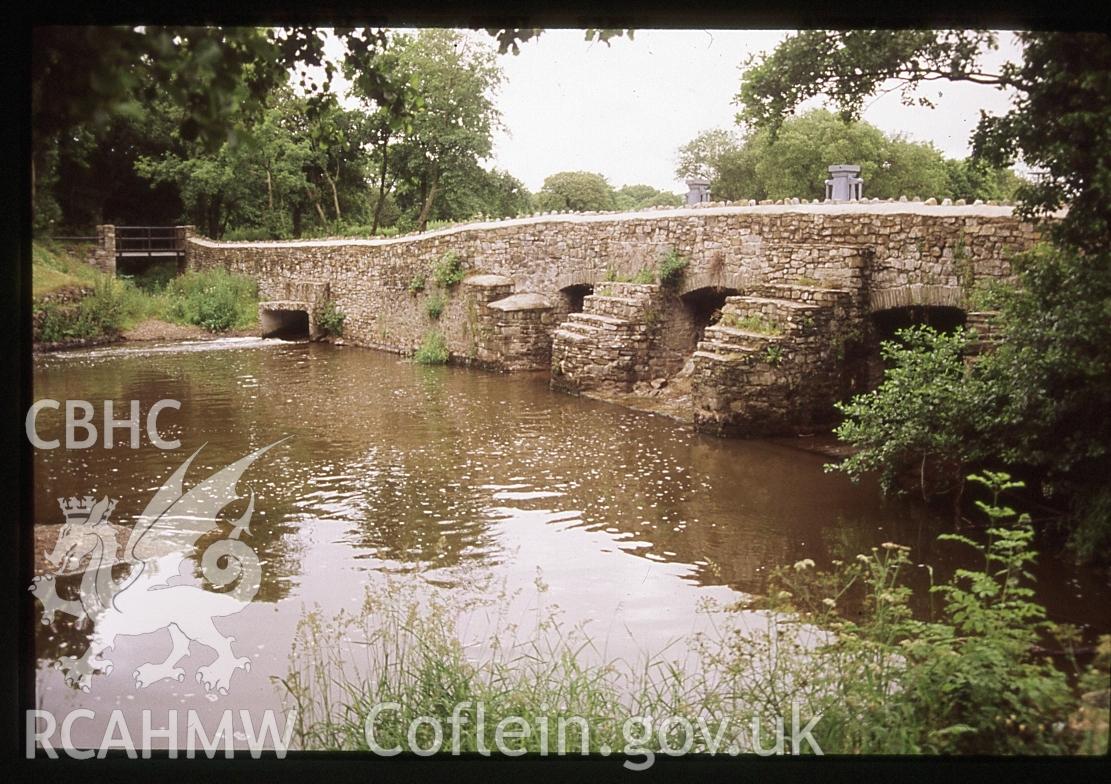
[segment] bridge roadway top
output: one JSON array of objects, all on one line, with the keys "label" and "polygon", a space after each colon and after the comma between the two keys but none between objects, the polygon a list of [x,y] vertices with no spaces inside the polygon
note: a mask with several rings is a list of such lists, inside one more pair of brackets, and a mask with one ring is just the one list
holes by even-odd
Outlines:
[{"label": "bridge roadway top", "polygon": [[[837,215],[879,215],[908,214],[935,217],[966,217],[1005,218],[1013,215],[1013,205],[930,205],[923,202],[893,202],[810,203],[759,205],[728,205],[712,203],[708,206],[651,209],[625,212],[552,213],[515,218],[465,223],[439,229],[387,238],[337,238],[302,240],[224,242],[192,237],[191,241],[207,247],[220,248],[250,247],[259,248],[330,247],[349,246],[386,246],[471,231],[549,223],[600,223],[617,221],[662,220],[712,216],[804,214]],[[1066,213],[1062,209],[1054,217],[1063,217]]]}]

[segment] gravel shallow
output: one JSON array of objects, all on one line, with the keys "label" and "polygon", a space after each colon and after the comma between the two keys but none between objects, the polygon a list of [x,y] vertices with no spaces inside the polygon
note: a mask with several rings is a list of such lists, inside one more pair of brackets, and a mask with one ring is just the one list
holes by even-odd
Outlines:
[{"label": "gravel shallow", "polygon": [[155,319],[151,319],[138,324],[133,328],[122,333],[122,338],[127,341],[160,341],[214,339],[221,337],[242,337],[258,335],[258,327],[253,327],[216,334],[208,332],[199,326],[176,324]]}]

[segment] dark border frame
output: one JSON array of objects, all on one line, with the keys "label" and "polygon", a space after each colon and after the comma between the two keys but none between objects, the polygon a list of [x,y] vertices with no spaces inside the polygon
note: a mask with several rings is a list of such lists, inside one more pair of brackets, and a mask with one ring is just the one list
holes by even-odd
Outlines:
[{"label": "dark border frame", "polygon": [[[386,26],[703,28],[986,27],[1000,29],[1106,30],[1111,27],[1111,4],[1079,11],[1061,3],[1017,2],[912,2],[892,0],[880,6],[802,4],[771,0],[719,0],[624,3],[602,0],[537,1],[529,8],[505,0],[458,4],[388,0],[363,6],[353,0],[265,3],[255,0],[191,0],[175,5],[123,0],[91,0],[78,7],[53,4],[31,9],[7,27],[9,41],[0,54],[9,112],[3,127],[5,157],[14,162],[0,179],[0,212],[7,249],[0,271],[8,298],[0,313],[4,370],[2,422],[7,469],[0,473],[9,512],[9,545],[3,549],[2,588],[14,601],[1,602],[3,628],[16,630],[0,651],[0,751],[11,761],[6,772],[15,779],[144,781],[185,775],[190,780],[229,782],[318,777],[380,780],[543,778],[572,781],[629,775],[621,766],[621,758],[393,758],[351,753],[290,752],[286,758],[171,760],[156,753],[151,760],[133,760],[114,752],[103,760],[25,759],[23,710],[34,705],[34,606],[26,590],[31,578],[33,541],[24,522],[32,520],[32,449],[24,434],[24,417],[32,399],[29,126],[30,27],[40,24],[187,23],[196,24],[316,24],[357,23]],[[739,781],[896,779],[900,781],[1002,779],[1013,781],[1097,780],[1107,775],[1107,758],[867,757],[812,757],[685,759],[658,758],[654,767],[633,777],[645,781],[674,777]]]}]

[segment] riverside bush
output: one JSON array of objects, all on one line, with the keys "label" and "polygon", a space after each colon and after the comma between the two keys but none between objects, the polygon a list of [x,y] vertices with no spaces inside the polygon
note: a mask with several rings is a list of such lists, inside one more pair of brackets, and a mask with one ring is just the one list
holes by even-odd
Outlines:
[{"label": "riverside bush", "polygon": [[1002,493],[1022,487],[1005,473],[987,472],[967,478],[990,489],[991,502],[976,501],[989,520],[986,544],[959,534],[942,534],[939,539],[971,548],[984,560],[982,569],[957,569],[950,580],[930,587],[929,593],[943,600],[934,618],[914,618],[911,609],[912,592],[904,580],[913,567],[907,547],[889,542],[827,572],[814,572],[812,560],[776,572],[763,607],[794,614],[830,634],[813,645],[810,656],[782,655],[768,677],[750,684],[769,700],[800,699],[823,716],[818,736],[824,747],[848,753],[1074,754],[1080,741],[1065,728],[1078,703],[1064,672],[1037,651],[1039,642],[1063,631],[1047,619],[1044,607],[1034,601],[1029,566],[1035,558],[1031,519],[1000,503]]},{"label": "riverside bush", "polygon": [[115,281],[103,275],[96,279],[92,292],[76,303],[70,304],[48,303],[39,307],[43,317],[39,339],[46,342],[55,342],[77,339],[85,339],[114,336],[119,332],[127,314],[139,307],[137,292],[126,283]]},{"label": "riverside bush", "polygon": [[249,326],[257,321],[257,283],[247,278],[233,274],[221,269],[188,272],[170,282],[166,289],[168,300],[167,313],[172,319],[200,326],[211,332],[222,332],[233,328]]}]

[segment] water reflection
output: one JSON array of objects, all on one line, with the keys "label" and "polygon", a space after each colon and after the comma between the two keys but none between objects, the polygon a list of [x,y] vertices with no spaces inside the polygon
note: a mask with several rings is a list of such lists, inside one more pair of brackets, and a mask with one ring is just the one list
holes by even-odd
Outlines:
[{"label": "water reflection", "polygon": [[[365,586],[392,572],[413,573],[450,586],[451,567],[468,566],[494,574],[514,589],[530,585],[539,569],[569,619],[625,627],[642,648],[659,649],[694,625],[694,607],[707,595],[727,599],[739,592],[760,592],[770,569],[808,556],[820,562],[890,540],[908,543],[924,559],[941,522],[915,506],[883,501],[873,485],[855,486],[822,470],[822,458],[779,445],[701,437],[667,420],[549,391],[543,378],[421,367],[375,351],[249,339],[182,348],[106,349],[36,359],[35,398],[141,401],[143,410],[162,397],[182,400],[182,408],[160,416],[164,438],[181,438],[181,449],[166,453],[144,442],[141,449],[38,450],[35,465],[35,523],[45,526],[60,523],[57,497],[96,494],[120,499],[113,521],[127,527],[183,456],[206,444],[188,483],[267,443],[292,435],[244,475],[241,505],[228,508],[228,520],[241,511],[248,486],[257,494],[251,541],[265,564],[260,594],[238,622],[236,636],[251,645],[258,667],[248,700],[270,701],[268,675],[284,673],[289,641],[302,607],[314,603],[339,609],[359,600]],[[1071,620],[1092,621],[1092,603],[1075,601],[1076,592],[1106,597],[1106,586],[1078,574],[1074,586],[1053,577],[1054,562],[1043,558],[1056,613]],[[38,656],[43,664],[79,643],[86,630],[56,624],[40,630]],[[68,701],[55,676],[43,671],[39,690],[54,701]],[[88,700],[133,698],[126,680]],[[50,439],[62,431],[60,418],[40,416],[39,434]],[[165,691],[163,700],[188,701],[193,697]],[[167,649],[169,641],[152,639],[148,649]]]}]

